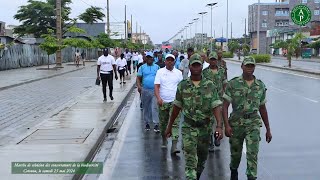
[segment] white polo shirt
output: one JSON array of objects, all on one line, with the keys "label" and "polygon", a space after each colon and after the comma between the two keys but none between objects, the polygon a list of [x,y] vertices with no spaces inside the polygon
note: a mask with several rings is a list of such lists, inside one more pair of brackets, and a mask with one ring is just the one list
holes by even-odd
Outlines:
[{"label": "white polo shirt", "polygon": [[122,70],[126,68],[125,67],[127,64],[127,62],[125,58],[121,59],[122,58],[118,58],[116,61],[116,64],[118,68],[118,70]]},{"label": "white polo shirt", "polygon": [[132,58],[133,61],[138,61],[138,53],[133,53]]},{"label": "white polo shirt", "polygon": [[140,53],[138,56],[138,64],[143,63],[143,57]]},{"label": "white polo shirt", "polygon": [[98,58],[97,65],[100,65],[100,73],[105,74],[110,74],[110,71],[113,71],[113,66],[111,65],[116,65],[115,58],[109,54],[110,55],[106,56],[103,55]]},{"label": "white polo shirt", "polygon": [[179,70],[175,68],[171,71],[170,71],[165,67],[158,70],[155,79],[154,84],[160,84],[160,96],[162,100],[166,103],[169,103],[174,101],[175,99],[177,89],[177,85],[183,80],[182,72]]}]

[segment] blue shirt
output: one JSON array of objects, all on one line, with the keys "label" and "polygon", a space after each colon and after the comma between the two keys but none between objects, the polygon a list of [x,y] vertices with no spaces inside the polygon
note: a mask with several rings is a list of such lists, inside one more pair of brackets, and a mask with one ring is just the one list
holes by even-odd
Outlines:
[{"label": "blue shirt", "polygon": [[159,61],[158,57],[154,57],[154,63],[157,63]]},{"label": "blue shirt", "polygon": [[177,58],[176,59],[175,64],[175,68],[178,69],[179,69],[180,64],[181,62],[179,57]]},{"label": "blue shirt", "polygon": [[153,90],[154,88],[154,82],[156,74],[159,68],[159,66],[155,64],[153,64],[150,66],[149,66],[146,64],[145,64],[140,67],[137,75],[138,77],[142,77],[142,87],[146,89]]}]

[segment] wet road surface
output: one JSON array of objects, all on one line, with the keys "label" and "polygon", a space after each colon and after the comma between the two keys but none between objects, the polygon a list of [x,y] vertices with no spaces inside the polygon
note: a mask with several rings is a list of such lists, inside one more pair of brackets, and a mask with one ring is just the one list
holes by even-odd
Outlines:
[{"label": "wet road surface", "polygon": [[[267,180],[315,180],[320,177],[320,173],[319,169],[320,165],[320,142],[318,138],[320,134],[319,128],[320,124],[319,120],[320,100],[320,78],[310,78],[277,72],[257,67],[255,75],[264,81],[268,89],[267,94],[267,105],[271,127],[273,135],[273,140],[269,145],[265,141],[265,128],[262,126],[258,168],[258,179]],[[141,111],[139,107],[139,98],[137,94],[131,107],[122,128],[126,128],[125,132],[118,138],[122,144],[118,150],[119,155],[111,162],[107,162],[113,166],[104,170],[105,174],[100,175],[100,179],[124,180],[137,179],[149,180],[156,179],[184,179],[184,158],[181,152],[178,156],[172,156],[169,152],[171,145],[169,144],[167,149],[161,149],[161,136],[152,131],[145,132],[144,128],[144,124],[141,118]],[[201,177],[202,180],[210,179],[219,180],[226,180],[230,178],[229,171],[229,149],[228,138],[224,138],[220,147],[216,148],[214,153],[209,154],[206,167]],[[241,74],[240,64],[234,63],[228,63],[228,70],[229,79]],[[246,163],[244,152],[239,170],[239,180],[246,180],[245,173]]]}]

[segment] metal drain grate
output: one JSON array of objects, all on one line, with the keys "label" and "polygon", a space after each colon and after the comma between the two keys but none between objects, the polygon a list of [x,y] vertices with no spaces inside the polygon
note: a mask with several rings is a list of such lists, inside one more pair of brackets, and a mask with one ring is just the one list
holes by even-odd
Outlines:
[{"label": "metal drain grate", "polygon": [[62,128],[60,129],[38,129],[20,142],[17,144],[79,144],[83,143],[93,130],[93,128],[89,129],[76,129],[66,128]]}]

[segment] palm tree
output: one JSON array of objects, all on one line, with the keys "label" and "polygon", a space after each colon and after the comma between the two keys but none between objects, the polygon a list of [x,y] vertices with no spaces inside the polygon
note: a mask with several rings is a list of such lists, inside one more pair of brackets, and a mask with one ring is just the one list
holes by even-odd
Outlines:
[{"label": "palm tree", "polygon": [[99,21],[97,20],[103,21],[103,19],[105,16],[106,15],[102,12],[102,8],[91,6],[90,8],[86,9],[86,11],[78,16],[80,20],[81,20],[89,24],[93,24],[94,23]]}]

